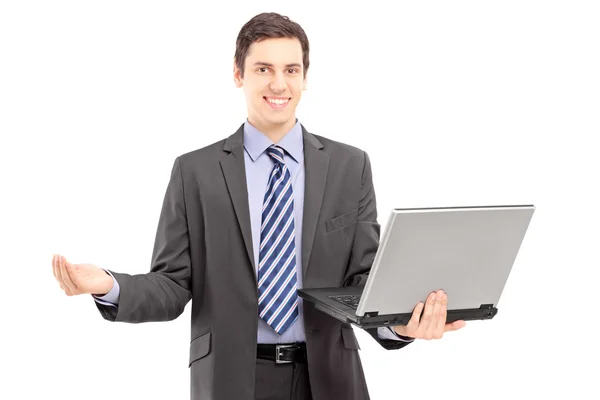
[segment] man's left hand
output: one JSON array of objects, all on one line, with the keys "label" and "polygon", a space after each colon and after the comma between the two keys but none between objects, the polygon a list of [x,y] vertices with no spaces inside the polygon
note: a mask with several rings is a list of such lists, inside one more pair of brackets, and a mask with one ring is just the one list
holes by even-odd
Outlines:
[{"label": "man's left hand", "polygon": [[462,320],[458,320],[451,323],[446,323],[447,315],[447,296],[443,290],[439,290],[430,294],[425,303],[419,302],[413,311],[412,317],[406,326],[402,325],[392,327],[398,335],[420,339],[430,340],[433,339],[442,339],[444,332],[455,331],[464,327],[467,323]]}]

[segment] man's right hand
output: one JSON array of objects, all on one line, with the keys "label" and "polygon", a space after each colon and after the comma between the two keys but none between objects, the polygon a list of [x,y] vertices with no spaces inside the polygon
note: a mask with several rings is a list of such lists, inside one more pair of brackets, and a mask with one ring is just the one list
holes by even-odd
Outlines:
[{"label": "man's right hand", "polygon": [[113,283],[113,278],[102,269],[92,264],[73,264],[68,262],[64,256],[54,254],[52,261],[53,273],[60,286],[68,296],[83,294],[94,294],[100,296],[106,294],[112,289]]}]

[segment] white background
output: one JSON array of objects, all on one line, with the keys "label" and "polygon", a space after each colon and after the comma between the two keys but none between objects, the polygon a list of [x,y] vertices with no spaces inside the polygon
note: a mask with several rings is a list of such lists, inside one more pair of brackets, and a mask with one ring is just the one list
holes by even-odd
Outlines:
[{"label": "white background", "polygon": [[421,399],[598,398],[598,244],[598,148],[600,97],[600,11],[594,1],[543,1],[297,2],[260,2],[262,6],[211,2],[81,1],[3,1],[0,7],[0,76],[2,305],[0,398],[123,399],[189,399],[189,304],[181,318],[169,323],[126,324],[103,321],[90,296],[67,297],[52,277],[51,254],[60,253],[76,264],[85,262],[131,274],[147,272],[162,201],[175,157],[231,135],[246,118],[245,98],[232,82],[232,61],[240,26],[260,11],[277,11],[303,25],[311,43],[309,82],[296,115],[309,131],[362,148],[371,156],[381,225],[385,224],[391,207],[518,204],[534,204],[537,208],[493,320],[473,322],[438,341],[419,341],[400,351],[385,351],[362,331],[357,331],[364,368],[373,400],[417,397]]}]

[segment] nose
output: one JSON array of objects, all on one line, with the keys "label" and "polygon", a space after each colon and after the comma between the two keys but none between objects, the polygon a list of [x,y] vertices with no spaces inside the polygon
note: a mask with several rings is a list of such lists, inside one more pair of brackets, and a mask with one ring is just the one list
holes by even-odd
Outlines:
[{"label": "nose", "polygon": [[273,78],[270,84],[270,89],[275,92],[284,92],[286,89],[287,85],[283,73],[279,72],[279,73],[274,74]]}]

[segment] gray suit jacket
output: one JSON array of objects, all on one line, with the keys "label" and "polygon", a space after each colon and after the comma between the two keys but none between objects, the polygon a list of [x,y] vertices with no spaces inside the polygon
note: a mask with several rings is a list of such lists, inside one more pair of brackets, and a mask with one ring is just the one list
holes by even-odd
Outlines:
[{"label": "gray suit jacket", "polygon": [[[145,274],[131,275],[111,271],[121,288],[118,309],[95,303],[105,320],[134,323],[174,320],[183,312],[188,301],[192,298],[190,357],[191,400],[254,400],[258,302],[245,171],[242,126],[229,138],[176,158],[161,210],[153,251],[151,271]],[[305,156],[305,194],[302,239],[302,269],[305,288],[364,285],[378,247],[380,226],[377,222],[376,204],[369,159],[366,153],[354,147],[311,134],[302,125]],[[304,315],[310,381],[314,400],[348,399],[361,400],[369,398],[358,350],[359,346],[351,326],[340,322],[317,310],[306,301]],[[379,339],[375,329],[368,332],[386,349],[404,348],[406,342]]]}]

